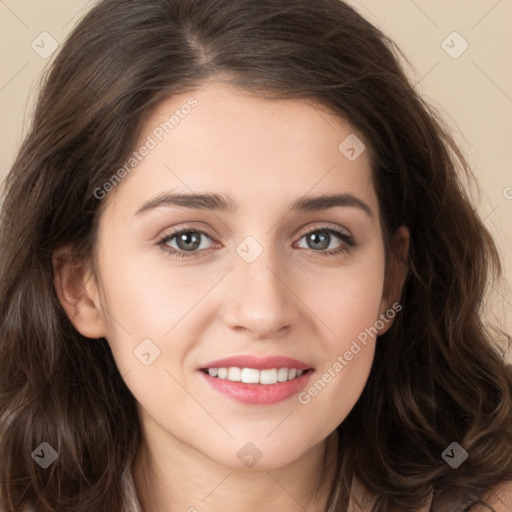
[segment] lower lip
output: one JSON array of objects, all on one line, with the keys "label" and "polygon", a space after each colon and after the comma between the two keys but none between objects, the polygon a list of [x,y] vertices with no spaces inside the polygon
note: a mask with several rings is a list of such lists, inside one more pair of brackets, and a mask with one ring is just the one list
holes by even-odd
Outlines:
[{"label": "lower lip", "polygon": [[313,371],[309,370],[301,376],[290,381],[267,385],[259,384],[249,384],[241,382],[236,382],[225,379],[221,379],[211,376],[203,371],[199,371],[209,384],[217,391],[237,401],[249,404],[268,405],[276,403],[285,400],[303,389],[309,380]]}]

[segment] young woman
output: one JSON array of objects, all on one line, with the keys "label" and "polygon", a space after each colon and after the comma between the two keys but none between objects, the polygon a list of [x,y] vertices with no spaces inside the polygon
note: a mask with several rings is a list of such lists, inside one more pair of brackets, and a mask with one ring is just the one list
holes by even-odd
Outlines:
[{"label": "young woman", "polygon": [[108,512],[301,510],[316,511],[503,511],[512,510],[512,372],[497,347],[497,334],[484,324],[480,308],[488,282],[501,271],[496,248],[460,183],[471,173],[445,128],[408,82],[390,41],[349,6],[337,0],[104,0],[96,5],[66,40],[44,83],[31,129],[6,180],[0,243],[0,502],[2,510]]}]

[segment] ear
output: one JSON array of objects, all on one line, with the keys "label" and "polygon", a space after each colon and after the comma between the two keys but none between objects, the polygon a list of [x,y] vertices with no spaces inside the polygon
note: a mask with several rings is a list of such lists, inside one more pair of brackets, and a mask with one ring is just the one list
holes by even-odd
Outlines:
[{"label": "ear", "polygon": [[393,236],[386,272],[380,311],[380,317],[385,316],[384,327],[378,331],[378,336],[384,334],[391,326],[396,312],[393,307],[394,313],[391,318],[385,313],[392,308],[392,304],[399,303],[408,272],[407,262],[410,242],[410,232],[406,226],[400,226]]},{"label": "ear", "polygon": [[90,265],[86,263],[78,263],[71,255],[71,251],[67,246],[54,252],[53,257],[54,283],[58,299],[75,328],[84,336],[90,338],[106,337],[105,317],[100,303],[98,289]]}]

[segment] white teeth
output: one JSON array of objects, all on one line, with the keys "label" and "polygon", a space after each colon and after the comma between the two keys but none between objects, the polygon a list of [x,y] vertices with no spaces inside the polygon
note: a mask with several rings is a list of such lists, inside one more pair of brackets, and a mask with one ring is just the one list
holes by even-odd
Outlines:
[{"label": "white teeth", "polygon": [[275,384],[279,382],[285,382],[299,377],[304,374],[303,370],[283,368],[278,368],[261,370],[250,368],[228,367],[230,368],[208,368],[208,374],[213,377],[216,377],[220,379],[251,384],[258,384],[268,385]]},{"label": "white teeth", "polygon": [[288,369],[286,368],[280,368],[277,372],[277,381],[280,382],[284,382],[288,380]]},{"label": "white teeth", "polygon": [[261,370],[260,379],[260,383],[263,384],[267,385],[272,384],[276,384],[277,382],[277,370],[275,369],[267,369],[265,370]]},{"label": "white teeth", "polygon": [[231,381],[240,381],[241,379],[241,369],[237,367],[231,367],[229,368],[228,369],[228,374],[227,379]]},{"label": "white teeth", "polygon": [[260,375],[260,371],[256,369],[247,368],[243,368],[241,372],[241,378],[242,382],[247,383],[259,384]]}]

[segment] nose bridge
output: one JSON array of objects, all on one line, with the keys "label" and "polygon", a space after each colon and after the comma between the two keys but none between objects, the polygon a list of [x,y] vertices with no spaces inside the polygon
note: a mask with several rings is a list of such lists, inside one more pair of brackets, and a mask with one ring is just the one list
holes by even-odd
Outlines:
[{"label": "nose bridge", "polygon": [[253,236],[248,236],[238,244],[235,249],[234,267],[229,285],[232,289],[229,301],[226,305],[225,312],[226,316],[225,321],[232,327],[243,327],[262,337],[270,335],[292,323],[294,306],[293,297],[286,285],[286,277],[282,264],[282,256],[278,248],[273,246],[273,236],[268,235],[258,235],[259,241]]}]

